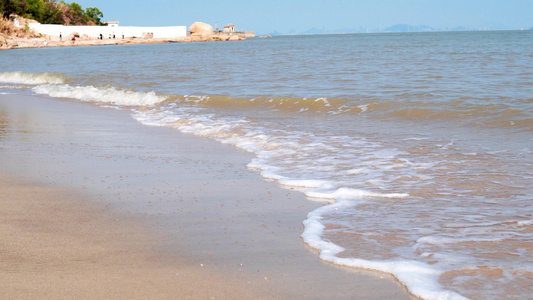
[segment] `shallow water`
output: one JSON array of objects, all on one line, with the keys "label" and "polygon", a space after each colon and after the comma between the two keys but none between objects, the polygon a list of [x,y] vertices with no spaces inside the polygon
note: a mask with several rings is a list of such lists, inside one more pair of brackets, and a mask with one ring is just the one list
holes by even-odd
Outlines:
[{"label": "shallow water", "polygon": [[146,125],[171,127],[180,131],[206,137],[250,151],[256,156],[247,167],[285,187],[301,190],[313,201],[331,203],[311,213],[305,223],[304,241],[321,251],[321,258],[337,264],[374,269],[392,273],[414,294],[426,299],[467,297],[475,299],[526,298],[533,292],[529,283],[533,278],[533,207],[533,148],[533,31],[505,31],[500,32],[472,32],[303,36],[278,37],[230,43],[208,43],[27,49],[0,52],[0,90],[7,93],[34,93],[130,109],[134,118]]}]

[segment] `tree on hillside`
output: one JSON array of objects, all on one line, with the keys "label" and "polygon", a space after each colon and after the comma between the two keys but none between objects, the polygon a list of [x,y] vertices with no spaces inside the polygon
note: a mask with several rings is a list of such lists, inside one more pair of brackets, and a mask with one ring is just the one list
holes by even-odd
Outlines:
[{"label": "tree on hillside", "polygon": [[81,5],[75,2],[70,3],[66,6],[71,10],[65,11],[64,12],[64,13],[69,20],[70,20],[67,25],[85,24],[89,21],[87,17],[85,16],[84,11],[81,6]]},{"label": "tree on hillside", "polygon": [[56,24],[79,25],[89,24],[98,25],[102,25],[101,20],[103,14],[97,7],[88,8],[84,10],[81,5],[75,2],[68,4],[62,0],[59,3],[58,0],[0,0],[0,17],[8,17],[12,14],[16,14],[23,17],[33,19],[43,24]]},{"label": "tree on hillside", "polygon": [[43,24],[63,24],[63,13],[59,5],[56,0],[47,0],[49,1],[45,1],[44,6],[42,17],[40,21],[39,22]]},{"label": "tree on hillside", "polygon": [[23,15],[25,14],[27,10],[27,6],[26,1],[22,0],[0,0],[0,13],[1,11],[3,17],[9,17],[9,15],[15,13],[13,14]]},{"label": "tree on hillside", "polygon": [[34,19],[38,21],[42,20],[42,16],[44,9],[44,1],[42,0],[26,0],[27,7],[27,11],[26,12],[25,17]]},{"label": "tree on hillside", "polygon": [[102,25],[101,20],[102,17],[103,19],[103,14],[98,8],[94,7],[89,7],[85,9],[85,14],[88,18],[93,20],[96,24],[97,25]]}]

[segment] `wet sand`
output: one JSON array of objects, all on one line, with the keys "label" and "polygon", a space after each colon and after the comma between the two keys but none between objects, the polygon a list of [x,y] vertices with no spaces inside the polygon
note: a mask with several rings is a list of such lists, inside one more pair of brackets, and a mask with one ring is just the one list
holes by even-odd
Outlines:
[{"label": "wet sand", "polygon": [[129,220],[125,220],[78,194],[54,187],[37,184],[15,179],[5,174],[0,174],[0,192],[2,196],[2,216],[1,225],[2,241],[0,266],[3,272],[0,282],[0,295],[2,299],[167,299],[262,298],[253,291],[240,286],[216,270],[200,268],[182,257],[163,252],[158,246],[160,242],[156,234]]},{"label": "wet sand", "polygon": [[314,251],[306,248],[300,238],[306,213],[323,204],[309,201],[300,193],[283,189],[245,168],[252,155],[212,141],[183,134],[171,129],[142,126],[130,118],[129,112],[98,107],[90,104],[26,95],[0,95],[0,187],[2,211],[0,229],[3,239],[0,251],[0,266],[4,271],[0,279],[0,298],[5,299],[111,298],[134,299],[147,298],[170,299],[411,299],[404,290],[390,275],[338,267],[320,261]]}]

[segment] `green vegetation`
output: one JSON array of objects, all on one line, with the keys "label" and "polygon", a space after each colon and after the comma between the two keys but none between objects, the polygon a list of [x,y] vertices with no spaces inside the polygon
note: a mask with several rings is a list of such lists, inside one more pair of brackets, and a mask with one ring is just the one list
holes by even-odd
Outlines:
[{"label": "green vegetation", "polygon": [[26,18],[33,19],[43,24],[87,25],[102,25],[101,21],[103,14],[97,7],[91,7],[84,9],[77,2],[67,3],[65,1],[51,0],[0,0],[0,17],[8,17],[12,14],[16,14]]}]

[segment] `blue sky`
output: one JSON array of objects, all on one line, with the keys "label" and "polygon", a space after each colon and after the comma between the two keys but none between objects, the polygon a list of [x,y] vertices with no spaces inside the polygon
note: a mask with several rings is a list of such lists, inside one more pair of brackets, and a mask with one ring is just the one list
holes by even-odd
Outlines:
[{"label": "blue sky", "polygon": [[272,33],[276,31],[284,34],[305,32],[313,28],[326,31],[355,31],[364,30],[375,31],[398,24],[423,25],[443,29],[461,26],[471,29],[528,29],[533,27],[533,0],[269,0],[231,0],[227,1],[199,0],[180,1],[172,0],[88,0],[67,1],[80,3],[84,7],[98,7],[104,14],[104,20],[119,20],[123,26],[150,26],[189,25],[198,20],[215,26],[215,22],[221,27],[230,23],[236,24],[238,30],[250,30],[260,34]]}]

